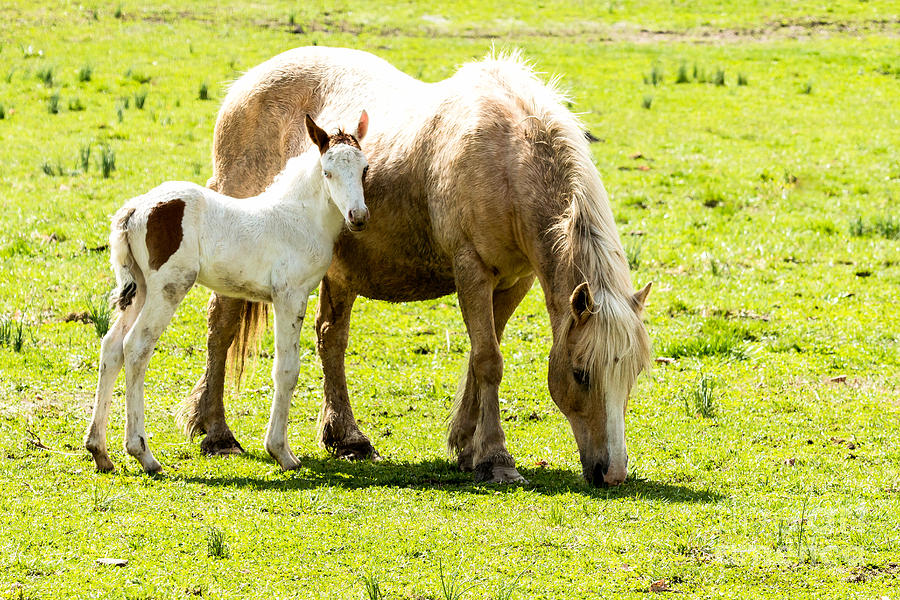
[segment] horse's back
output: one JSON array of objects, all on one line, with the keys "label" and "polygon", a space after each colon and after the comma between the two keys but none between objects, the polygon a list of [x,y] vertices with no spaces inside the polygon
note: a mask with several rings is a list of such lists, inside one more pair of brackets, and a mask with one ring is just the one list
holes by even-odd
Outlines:
[{"label": "horse's back", "polygon": [[381,98],[381,88],[399,89],[420,84],[385,61],[369,53],[352,49],[309,46],[286,51],[253,68],[232,84],[219,112],[214,134],[213,163],[214,173],[208,185],[220,192],[239,198],[255,195],[263,190],[291,156],[300,155],[309,145],[304,122],[307,113],[327,127],[355,125],[364,108],[371,118],[370,138],[387,121],[393,106]]},{"label": "horse's back", "polygon": [[252,69],[232,86],[218,117],[214,147],[214,175],[210,186],[231,196],[246,197],[262,191],[290,156],[301,152],[308,143],[302,121],[307,112],[326,123],[355,122],[364,107],[372,120],[364,149],[371,166],[365,192],[372,216],[367,231],[340,236],[330,273],[364,296],[393,301],[427,299],[448,293],[454,290],[453,254],[463,245],[472,245],[503,279],[528,275],[536,257],[527,242],[541,235],[547,223],[564,210],[564,203],[542,197],[533,184],[544,184],[541,160],[548,160],[546,152],[535,161],[533,154],[543,141],[533,123],[533,104],[555,99],[518,61],[490,60],[465,66],[454,77],[434,84],[420,83],[371,54],[354,50],[315,47],[290,50]]}]

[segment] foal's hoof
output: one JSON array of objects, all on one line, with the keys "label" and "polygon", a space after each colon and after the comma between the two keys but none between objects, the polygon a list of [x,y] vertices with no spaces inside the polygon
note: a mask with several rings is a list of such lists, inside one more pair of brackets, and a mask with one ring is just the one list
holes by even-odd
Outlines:
[{"label": "foal's hoof", "polygon": [[300,461],[289,451],[279,456],[271,452],[269,453],[275,460],[284,472],[298,470],[301,466]]},{"label": "foal's hoof", "polygon": [[112,462],[108,456],[94,456],[93,459],[94,459],[96,471],[102,473],[109,473],[114,472],[115,468]]},{"label": "foal's hoof", "polygon": [[143,469],[147,475],[154,476],[160,474],[163,470],[162,466],[155,458],[145,464],[142,464]]},{"label": "foal's hoof", "polygon": [[474,478],[477,483],[500,484],[517,484],[528,485],[530,482],[526,479],[517,471],[515,467],[509,466],[494,465],[489,462],[485,462],[476,466],[474,472]]},{"label": "foal's hoof", "polygon": [[208,456],[224,456],[245,454],[244,450],[234,437],[230,431],[226,430],[224,433],[217,435],[207,435],[201,442],[200,447],[202,452]]}]

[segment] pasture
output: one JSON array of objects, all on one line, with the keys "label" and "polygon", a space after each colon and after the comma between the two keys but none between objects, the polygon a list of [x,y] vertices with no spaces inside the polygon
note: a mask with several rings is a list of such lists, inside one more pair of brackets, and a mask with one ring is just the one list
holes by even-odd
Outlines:
[{"label": "pasture", "polygon": [[[190,0],[180,3],[41,3],[13,0],[0,10],[0,598],[628,598],[673,592],[698,597],[898,597],[900,590],[900,206],[900,5],[887,2],[743,2],[738,10],[717,1],[507,2],[502,13],[482,2],[406,3],[389,8],[355,0],[332,4],[280,2],[227,6]],[[632,392],[628,415],[629,477],[617,488],[591,488],[583,481],[573,434],[546,391],[550,329],[540,287],[536,285],[506,327],[501,405],[509,448],[529,486],[477,486],[446,457],[444,431],[469,344],[454,297],[399,306],[360,298],[354,311],[346,369],[355,415],[385,461],[350,463],[329,458],[315,441],[322,372],[314,349],[314,293],[301,339],[301,375],[292,402],[289,438],[303,468],[283,474],[262,447],[271,396],[272,327],[240,388],[227,392],[228,420],[248,454],[209,459],[179,433],[170,412],[204,371],[207,291],[193,288],[158,344],[147,375],[147,426],[164,475],[149,478],[123,450],[122,381],[116,387],[109,432],[114,474],[96,474],[82,442],[93,398],[108,293],[114,285],[107,245],[109,217],[125,200],[165,180],[207,181],[213,126],[227,84],[247,69],[286,49],[313,43],[372,51],[420,80],[436,81],[490,50],[517,47],[546,74],[558,74],[595,141],[592,155],[606,186],[637,287],[654,281],[645,316],[657,361]]]}]

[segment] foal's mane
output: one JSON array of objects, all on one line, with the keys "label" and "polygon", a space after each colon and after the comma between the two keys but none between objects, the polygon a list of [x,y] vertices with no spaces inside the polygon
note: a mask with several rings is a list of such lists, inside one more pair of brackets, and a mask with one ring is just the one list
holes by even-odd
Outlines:
[{"label": "foal's mane", "polygon": [[[296,156],[289,158],[283,168],[275,177],[262,194],[267,195],[281,196],[295,190],[296,186],[300,181],[301,169],[304,165],[303,160],[307,153],[312,154],[314,145],[306,151]],[[326,151],[339,144],[344,144],[361,151],[360,143],[355,136],[340,129],[329,136]]]},{"label": "foal's mane", "polygon": [[[544,292],[569,295],[579,283],[588,282],[594,300],[593,317],[586,322],[594,331],[582,337],[582,347],[575,350],[584,356],[591,370],[611,383],[630,381],[649,363],[649,340],[632,299],[634,293],[627,260],[616,228],[607,195],[591,157],[583,126],[579,119],[564,107],[569,98],[559,89],[559,78],[553,78],[544,85],[518,52],[496,55],[492,53],[480,64],[508,88],[509,95],[528,116],[522,126],[531,130],[530,137],[535,140],[533,161],[540,162],[544,180],[558,189],[547,190],[548,196],[559,195],[568,205],[546,232],[554,241],[553,248],[557,258],[558,281],[570,282],[572,287]],[[575,325],[571,314],[563,326],[567,329]]]}]

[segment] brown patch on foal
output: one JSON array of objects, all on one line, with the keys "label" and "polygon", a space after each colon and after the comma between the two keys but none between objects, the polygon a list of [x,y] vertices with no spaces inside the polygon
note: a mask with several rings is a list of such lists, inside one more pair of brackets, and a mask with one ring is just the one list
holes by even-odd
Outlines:
[{"label": "brown patch on foal", "polygon": [[172,200],[159,203],[150,210],[148,218],[145,240],[149,255],[149,265],[151,269],[157,270],[166,263],[170,256],[176,252],[183,238],[182,223],[185,205],[183,199],[177,198]]}]

